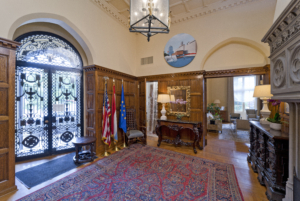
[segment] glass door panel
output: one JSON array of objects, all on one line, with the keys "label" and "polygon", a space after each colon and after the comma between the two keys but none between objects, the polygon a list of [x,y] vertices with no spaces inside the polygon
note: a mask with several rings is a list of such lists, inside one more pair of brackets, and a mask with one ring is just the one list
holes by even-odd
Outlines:
[{"label": "glass door panel", "polygon": [[17,67],[16,74],[16,113],[15,128],[16,132],[15,137],[15,151],[17,160],[22,160],[36,157],[49,155],[74,149],[74,147],[71,141],[76,137],[80,137],[82,130],[82,105],[81,101],[82,87],[82,73],[79,71],[71,71],[49,70],[39,68],[25,67]]},{"label": "glass door panel", "polygon": [[52,122],[52,135],[53,149],[57,151],[72,148],[74,147],[71,141],[76,137],[80,137],[81,133],[81,101],[80,97],[81,91],[81,73],[65,71],[56,71],[52,73],[52,115],[54,120],[56,120]]},{"label": "glass door panel", "polygon": [[45,69],[41,69],[26,67],[17,67],[16,76],[16,107],[15,114],[16,118],[15,123],[15,151],[16,157],[25,157],[27,156],[46,153],[49,149],[48,138],[49,133],[48,132],[47,115],[48,117],[48,73]]}]

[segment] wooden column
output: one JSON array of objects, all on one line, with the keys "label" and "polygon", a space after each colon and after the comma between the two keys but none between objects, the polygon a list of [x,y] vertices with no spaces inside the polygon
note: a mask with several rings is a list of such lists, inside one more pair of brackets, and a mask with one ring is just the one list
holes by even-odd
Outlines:
[{"label": "wooden column", "polygon": [[16,42],[1,38],[0,39],[0,103],[0,196],[10,192],[16,190],[17,188],[15,184],[15,66],[15,62],[16,48],[21,44]]}]

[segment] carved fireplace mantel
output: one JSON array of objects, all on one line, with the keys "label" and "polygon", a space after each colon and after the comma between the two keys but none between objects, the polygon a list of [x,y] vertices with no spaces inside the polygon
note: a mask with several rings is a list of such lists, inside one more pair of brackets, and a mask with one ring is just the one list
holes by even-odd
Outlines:
[{"label": "carved fireplace mantel", "polygon": [[292,0],[286,8],[274,23],[262,40],[262,42],[269,43],[271,52],[270,58],[271,62],[271,92],[274,96],[273,99],[278,99],[289,103],[290,116],[289,121],[289,177],[286,186],[286,195],[283,201],[293,201],[293,191],[294,185],[293,183],[294,169],[298,178],[300,177],[300,101],[300,0]]}]

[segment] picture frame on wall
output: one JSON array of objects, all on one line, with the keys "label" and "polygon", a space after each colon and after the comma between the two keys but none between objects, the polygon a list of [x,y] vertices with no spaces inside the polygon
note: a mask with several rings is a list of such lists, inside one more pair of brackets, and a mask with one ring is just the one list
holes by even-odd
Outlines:
[{"label": "picture frame on wall", "polygon": [[289,114],[289,104],[287,103],[285,103],[284,108],[285,108],[284,111],[285,114]]}]

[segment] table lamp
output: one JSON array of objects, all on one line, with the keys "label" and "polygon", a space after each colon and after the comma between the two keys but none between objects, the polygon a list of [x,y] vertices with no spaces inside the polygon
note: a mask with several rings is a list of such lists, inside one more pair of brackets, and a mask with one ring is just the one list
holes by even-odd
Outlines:
[{"label": "table lamp", "polygon": [[219,107],[220,101],[221,100],[217,99],[213,102],[215,103],[217,107]]},{"label": "table lamp", "polygon": [[167,117],[165,116],[166,112],[165,107],[165,103],[171,102],[170,101],[170,95],[168,94],[159,94],[158,97],[157,102],[158,102],[162,103],[163,109],[162,107],[161,113],[162,115],[160,119],[163,120],[167,120]]},{"label": "table lamp", "polygon": [[267,100],[271,98],[273,95],[271,93],[271,86],[269,85],[257,85],[259,86],[255,86],[253,97],[255,97],[260,98],[263,102],[263,107],[260,113],[262,116],[261,120],[260,118],[260,123],[263,124],[269,124],[269,120],[268,122],[267,119],[269,116],[271,112],[268,107],[267,102]]}]

